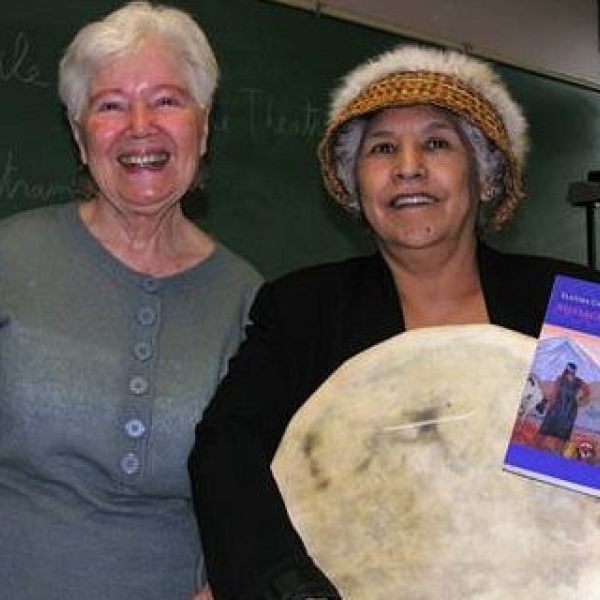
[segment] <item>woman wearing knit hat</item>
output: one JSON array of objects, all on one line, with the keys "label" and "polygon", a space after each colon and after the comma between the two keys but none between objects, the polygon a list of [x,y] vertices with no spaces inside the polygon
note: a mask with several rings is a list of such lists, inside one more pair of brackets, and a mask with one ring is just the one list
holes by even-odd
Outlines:
[{"label": "woman wearing knit hat", "polygon": [[314,390],[343,362],[369,347],[406,330],[435,325],[490,323],[532,336],[538,335],[554,276],[558,273],[590,278],[597,276],[583,267],[544,258],[501,254],[480,242],[480,233],[501,228],[511,217],[523,197],[521,171],[527,148],[526,123],[521,111],[493,70],[485,63],[460,53],[403,45],[351,71],[334,94],[329,122],[318,150],[325,184],[334,199],[365,223],[374,236],[378,251],[372,255],[302,270],[264,286],[252,310],[253,327],[199,427],[190,465],[211,583],[217,599],[240,600],[339,598],[339,593],[312,560],[291,523],[269,467],[288,422]]}]

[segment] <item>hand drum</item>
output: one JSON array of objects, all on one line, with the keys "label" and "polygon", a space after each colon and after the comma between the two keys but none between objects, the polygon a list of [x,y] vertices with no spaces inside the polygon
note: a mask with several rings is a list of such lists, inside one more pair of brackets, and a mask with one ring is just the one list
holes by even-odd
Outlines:
[{"label": "hand drum", "polygon": [[428,328],[404,333],[371,348],[346,362],[317,390],[290,422],[274,461],[273,470],[292,519],[314,559],[339,588],[345,600],[565,600],[592,600],[600,597],[600,503],[594,498],[502,471],[502,463],[535,346],[535,339],[490,324]]}]

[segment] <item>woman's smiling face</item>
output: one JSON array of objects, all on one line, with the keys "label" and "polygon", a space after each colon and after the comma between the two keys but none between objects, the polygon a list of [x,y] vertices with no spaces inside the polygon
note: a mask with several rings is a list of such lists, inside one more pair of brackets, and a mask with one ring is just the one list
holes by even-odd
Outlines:
[{"label": "woman's smiling face", "polygon": [[119,208],[148,213],[179,201],[196,178],[201,158],[206,149],[207,125],[207,111],[198,106],[190,92],[185,67],[174,51],[158,40],[148,40],[135,52],[103,64],[94,73],[90,87],[87,104],[80,119],[72,125],[82,159],[88,166],[103,198]]},{"label": "woman's smiling face", "polygon": [[465,236],[473,239],[478,205],[475,166],[472,150],[459,130],[455,119],[443,110],[427,104],[384,109],[373,117],[366,127],[357,157],[357,179],[362,212],[384,250],[397,251],[403,248],[426,248]]}]

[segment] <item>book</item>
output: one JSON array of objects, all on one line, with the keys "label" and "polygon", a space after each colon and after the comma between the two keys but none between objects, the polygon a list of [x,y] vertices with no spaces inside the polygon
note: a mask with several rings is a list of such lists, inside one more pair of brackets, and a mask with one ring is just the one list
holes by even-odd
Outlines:
[{"label": "book", "polygon": [[555,280],[527,378],[525,382],[504,460],[504,470],[528,477],[600,497],[600,284],[564,276],[557,276]]}]

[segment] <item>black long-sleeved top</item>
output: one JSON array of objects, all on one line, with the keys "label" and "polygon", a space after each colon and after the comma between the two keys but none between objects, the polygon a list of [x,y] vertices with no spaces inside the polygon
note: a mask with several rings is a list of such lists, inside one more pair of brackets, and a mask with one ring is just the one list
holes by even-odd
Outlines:
[{"label": "black long-sleeved top", "polygon": [[[196,432],[196,443],[189,462],[210,580],[216,600],[288,600],[312,597],[337,599],[336,590],[311,560],[290,521],[269,466],[288,422],[300,406],[338,366],[350,357],[404,330],[403,316],[393,278],[383,258],[379,254],[300,270],[262,287],[251,312],[252,327]],[[480,243],[477,258],[485,300],[491,323],[535,337],[539,334],[552,284],[556,273],[599,280],[599,274],[582,266],[546,258],[502,254]]]}]

